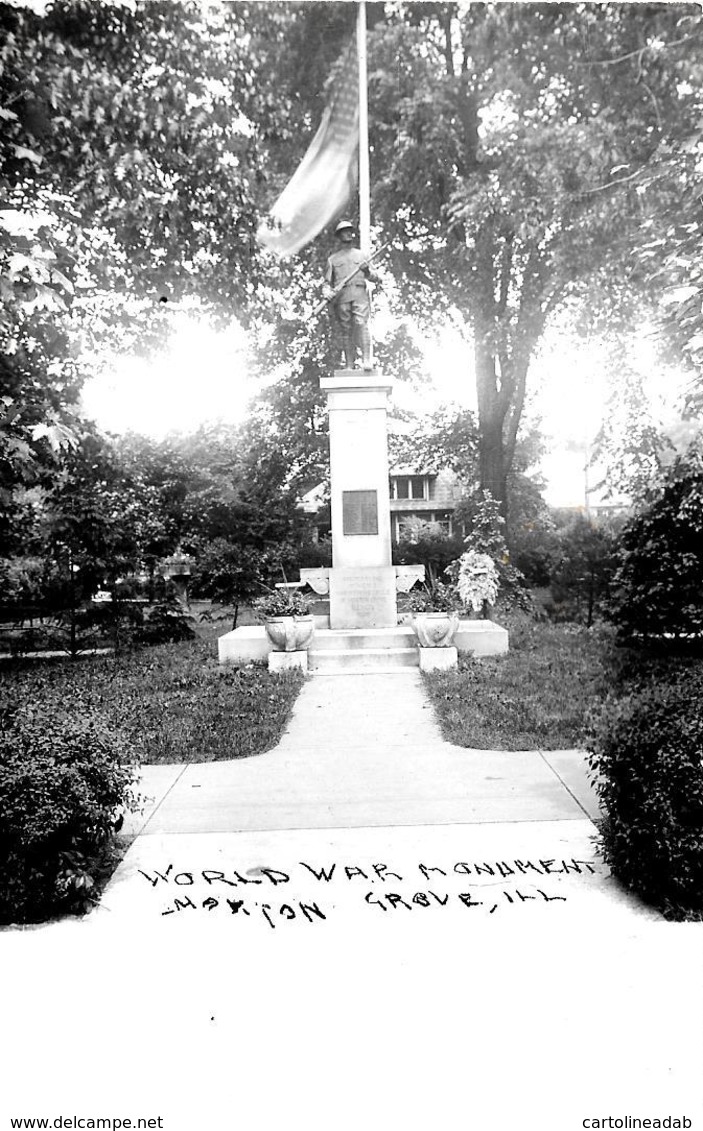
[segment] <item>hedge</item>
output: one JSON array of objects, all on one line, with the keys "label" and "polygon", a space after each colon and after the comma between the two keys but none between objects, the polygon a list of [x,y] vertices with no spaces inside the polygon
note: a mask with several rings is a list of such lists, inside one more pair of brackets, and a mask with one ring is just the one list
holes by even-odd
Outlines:
[{"label": "hedge", "polygon": [[685,672],[674,682],[666,685],[648,684],[618,702],[609,702],[591,739],[590,766],[597,776],[596,785],[606,816],[601,828],[601,847],[605,860],[615,876],[649,903],[677,919],[703,911],[703,689],[703,673],[699,667]]},{"label": "hedge", "polygon": [[52,714],[16,704],[5,708],[0,719],[0,922],[34,922],[56,914],[84,911],[89,905],[121,812],[137,806],[132,788],[137,771],[127,756],[124,740],[106,726],[102,715],[74,703],[70,710],[58,708]]}]

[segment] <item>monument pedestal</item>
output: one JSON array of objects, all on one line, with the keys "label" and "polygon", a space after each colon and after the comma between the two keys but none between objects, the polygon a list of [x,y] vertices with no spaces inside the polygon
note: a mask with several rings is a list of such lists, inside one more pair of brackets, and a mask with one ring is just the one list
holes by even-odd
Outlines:
[{"label": "monument pedestal", "polygon": [[387,409],[393,382],[374,371],[340,370],[321,380],[321,387],[327,394],[330,441],[331,514],[333,563],[329,573],[330,629],[392,628],[397,624],[395,571],[392,565],[387,440]]},{"label": "monument pedestal", "polygon": [[317,617],[315,634],[308,653],[273,653],[263,627],[241,627],[221,637],[218,643],[220,663],[244,663],[268,658],[271,670],[301,667],[313,673],[328,674],[373,671],[392,672],[421,667],[424,671],[455,667],[458,651],[471,655],[499,654],[508,650],[508,632],[489,621],[461,621],[453,648],[418,649],[416,634],[409,625],[397,625],[397,588],[405,592],[424,575],[423,567],[396,567],[392,566],[387,437],[387,402],[393,384],[378,373],[344,369],[320,381],[327,394],[330,434],[331,500],[333,567],[301,571],[301,579],[319,594],[329,594],[330,610],[329,622]]},{"label": "monument pedestal", "polygon": [[[443,653],[480,657],[508,652],[508,632],[491,621],[461,621],[455,640],[455,647],[422,650],[418,647],[416,634],[408,624],[393,628],[331,629],[323,625],[324,618],[320,618],[309,651],[301,657],[299,653],[274,653],[263,626],[241,627],[222,636],[218,640],[219,663],[241,665],[275,656],[271,664],[272,670],[284,670],[291,667],[301,667],[314,674],[333,674],[349,671],[401,671],[421,667],[428,671],[448,662]],[[429,666],[422,664],[421,651],[435,653],[428,660]]]},{"label": "monument pedestal", "polygon": [[457,668],[458,656],[457,648],[453,646],[432,648],[428,647],[418,647],[420,670],[428,672],[452,670]]},{"label": "monument pedestal", "polygon": [[394,566],[332,568],[329,573],[330,629],[393,628],[397,625],[396,583]]},{"label": "monument pedestal", "polygon": [[268,655],[268,670],[274,672],[279,672],[289,670],[297,669],[307,672],[308,668],[308,654],[307,650],[298,650],[288,652],[271,650]]}]

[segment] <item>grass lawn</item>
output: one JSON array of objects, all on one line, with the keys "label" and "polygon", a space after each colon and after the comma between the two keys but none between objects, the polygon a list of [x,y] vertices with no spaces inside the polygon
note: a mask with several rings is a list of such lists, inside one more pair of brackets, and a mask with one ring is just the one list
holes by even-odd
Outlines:
[{"label": "grass lawn", "polygon": [[94,707],[126,735],[138,760],[145,764],[213,761],[253,756],[277,745],[303,681],[301,673],[270,674],[263,666],[243,669],[219,668],[215,641],[218,631],[199,630],[199,639],[190,642],[152,647],[111,655],[70,660],[5,662],[0,668],[0,702],[19,698],[51,713],[53,705],[74,703]]},{"label": "grass lawn", "polygon": [[[272,676],[263,667],[219,668],[216,639],[230,624],[195,622],[198,638],[193,642],[144,648],[115,655],[46,661],[6,661],[0,664],[0,700],[18,698],[50,713],[56,704],[70,702],[92,705],[127,736],[138,760],[146,764],[211,761],[250,756],[269,750],[279,741],[304,678],[298,672]],[[589,717],[610,691],[627,692],[629,684],[672,679],[689,664],[701,663],[700,657],[649,657],[614,647],[612,632],[601,627],[593,630],[514,617],[510,624],[510,650],[505,656],[461,660],[458,672],[428,674],[424,679],[446,740],[456,745],[480,749],[563,749],[584,746]]]},{"label": "grass lawn", "polygon": [[[216,643],[223,626],[196,624],[198,639],[184,643],[140,648],[112,654],[79,658],[4,660],[0,665],[0,726],[18,702],[34,719],[37,762],[20,775],[9,761],[5,778],[0,777],[4,797],[27,797],[25,809],[15,803],[15,831],[0,844],[0,923],[39,922],[60,914],[79,913],[94,905],[130,843],[130,838],[114,839],[100,849],[90,839],[84,855],[66,862],[56,850],[56,837],[64,836],[61,784],[46,759],[47,743],[55,742],[56,727],[73,715],[97,714],[97,730],[110,726],[121,734],[128,757],[142,763],[182,763],[224,760],[258,755],[277,745],[304,679],[301,672],[270,674],[264,666],[219,668]],[[7,860],[26,860],[26,836],[33,837],[33,880],[13,886]],[[104,808],[86,774],[83,789],[71,795],[84,829],[93,804]],[[28,811],[24,826],[17,815]],[[69,886],[79,877],[81,889]]]},{"label": "grass lawn", "polygon": [[479,749],[523,750],[528,749],[567,749],[583,746],[589,714],[602,702],[609,687],[612,650],[610,633],[602,629],[592,630],[530,621],[526,618],[516,619],[510,628],[510,651],[502,656],[462,660],[456,672],[433,673],[426,675],[426,685],[446,740],[456,745]]}]

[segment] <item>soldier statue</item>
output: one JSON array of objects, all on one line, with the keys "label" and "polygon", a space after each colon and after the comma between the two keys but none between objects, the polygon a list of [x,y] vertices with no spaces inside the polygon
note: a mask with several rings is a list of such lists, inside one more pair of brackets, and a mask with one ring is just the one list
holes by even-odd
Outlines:
[{"label": "soldier statue", "polygon": [[373,369],[370,324],[370,304],[368,284],[378,282],[368,267],[368,258],[355,246],[355,227],[348,221],[341,221],[334,230],[339,246],[329,257],[326,270],[324,296],[331,302],[341,339],[345,368],[354,369],[358,344],[361,348],[363,370]]}]

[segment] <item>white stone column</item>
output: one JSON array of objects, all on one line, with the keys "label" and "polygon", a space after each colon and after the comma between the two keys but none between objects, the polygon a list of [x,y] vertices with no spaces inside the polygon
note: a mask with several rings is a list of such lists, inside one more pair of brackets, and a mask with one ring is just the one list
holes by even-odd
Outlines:
[{"label": "white stone column", "polygon": [[387,410],[392,381],[375,372],[341,370],[321,380],[321,388],[326,391],[329,413],[333,566],[330,572],[330,628],[395,627],[397,620],[395,574],[391,561],[391,538],[387,442]]}]

